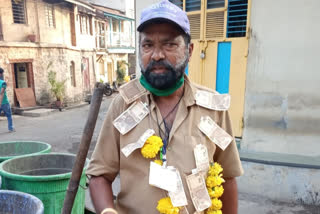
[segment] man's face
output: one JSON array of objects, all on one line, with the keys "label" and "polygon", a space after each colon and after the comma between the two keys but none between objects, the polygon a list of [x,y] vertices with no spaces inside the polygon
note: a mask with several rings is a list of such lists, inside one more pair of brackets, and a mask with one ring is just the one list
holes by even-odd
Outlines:
[{"label": "man's face", "polygon": [[192,51],[192,46],[186,45],[182,35],[175,25],[168,23],[162,23],[160,24],[151,24],[144,29],[140,34],[140,41],[139,48],[140,50],[139,61],[142,72],[148,82],[155,88],[163,90],[172,87],[181,78],[188,62]]}]

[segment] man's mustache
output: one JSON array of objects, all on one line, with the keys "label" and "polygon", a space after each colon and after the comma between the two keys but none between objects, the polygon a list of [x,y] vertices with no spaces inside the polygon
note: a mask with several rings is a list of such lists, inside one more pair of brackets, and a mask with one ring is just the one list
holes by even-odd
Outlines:
[{"label": "man's mustache", "polygon": [[174,67],[168,62],[164,60],[157,61],[153,60],[148,64],[148,65],[146,69],[145,68],[146,72],[150,72],[156,67],[160,67],[160,66],[165,68],[167,70],[174,70]]}]

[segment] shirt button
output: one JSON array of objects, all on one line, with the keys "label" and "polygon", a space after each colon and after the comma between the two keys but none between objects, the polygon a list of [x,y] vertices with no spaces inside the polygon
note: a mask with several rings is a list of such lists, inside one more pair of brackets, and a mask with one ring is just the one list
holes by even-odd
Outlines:
[{"label": "shirt button", "polygon": [[169,151],[171,151],[171,147],[170,146],[166,149]]}]

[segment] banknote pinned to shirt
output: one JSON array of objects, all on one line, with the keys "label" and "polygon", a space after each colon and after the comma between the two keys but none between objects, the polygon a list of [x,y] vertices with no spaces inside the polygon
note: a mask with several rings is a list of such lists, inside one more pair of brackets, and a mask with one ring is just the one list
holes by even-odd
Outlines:
[{"label": "banknote pinned to shirt", "polygon": [[209,139],[223,150],[225,150],[232,141],[233,139],[233,137],[231,136],[224,130],[219,126],[217,125],[213,119],[208,116],[203,116],[205,117],[201,117],[200,122],[198,125],[199,128]]},{"label": "banknote pinned to shirt", "polygon": [[201,144],[198,144],[194,149],[195,162],[196,162],[197,171],[201,172],[207,172],[209,168],[209,157],[207,147]]},{"label": "banknote pinned to shirt", "polygon": [[169,196],[171,200],[173,206],[176,207],[182,207],[188,205],[188,204],[181,177],[179,171],[175,168],[171,166],[168,166],[168,170],[169,169],[175,172],[176,174],[177,180],[176,178],[177,184],[177,190],[173,192],[169,192]]},{"label": "banknote pinned to shirt", "polygon": [[145,143],[148,138],[155,134],[155,131],[152,129],[147,129],[143,134],[136,142],[132,143],[131,143],[127,145],[121,149],[122,153],[127,157],[135,150],[143,147]]},{"label": "banknote pinned to shirt", "polygon": [[113,121],[113,124],[118,131],[123,135],[124,135],[134,128],[136,126],[148,115],[149,111],[147,107],[147,104],[145,104],[140,101],[136,101],[125,111],[118,117]]},{"label": "banknote pinned to shirt", "polygon": [[147,91],[140,83],[138,79],[135,79],[123,85],[119,88],[119,92],[122,97],[126,103],[127,104],[129,104],[133,102],[139,98],[146,93],[147,93]]},{"label": "banknote pinned to shirt", "polygon": [[211,206],[212,204],[211,200],[206,187],[205,180],[202,174],[198,172],[190,175],[186,177],[186,179],[190,194],[193,204],[196,210],[199,212],[203,211]]},{"label": "banknote pinned to shirt", "polygon": [[228,110],[230,106],[230,95],[228,94],[223,94],[215,93],[203,90],[197,90],[196,95],[195,93],[196,104],[205,108],[212,109],[210,110],[224,111]]}]

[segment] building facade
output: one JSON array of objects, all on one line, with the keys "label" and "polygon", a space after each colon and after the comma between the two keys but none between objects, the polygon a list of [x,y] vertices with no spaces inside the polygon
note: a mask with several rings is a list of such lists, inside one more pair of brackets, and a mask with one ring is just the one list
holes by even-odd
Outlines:
[{"label": "building facade", "polygon": [[5,69],[5,78],[8,83],[8,94],[13,106],[19,106],[19,102],[17,99],[16,89],[32,89],[27,92],[28,96],[35,97],[37,103],[41,105],[50,102],[53,98],[50,93],[50,87],[48,83],[48,72],[53,71],[57,73],[57,80],[66,80],[66,93],[65,102],[79,102],[85,95],[91,91],[96,80],[94,69],[95,55],[95,39],[93,30],[94,8],[86,3],[74,1],[71,3],[67,1],[61,1],[57,5],[40,0],[35,1],[31,0],[3,0],[0,6],[1,33],[0,42],[0,66]]},{"label": "building facade", "polygon": [[104,2],[93,0],[89,0],[96,10],[95,30],[96,32],[96,41],[97,53],[96,58],[97,68],[96,66],[97,81],[111,83],[117,80],[117,74],[120,66],[124,68],[125,75],[129,75],[129,70],[134,66],[131,62],[129,65],[129,56],[135,53],[135,33],[134,29],[135,25],[134,14],[134,4],[124,3],[119,5],[108,2]]},{"label": "building facade", "polygon": [[[20,107],[19,99],[26,96],[34,99],[38,105],[44,105],[54,100],[48,82],[48,73],[52,71],[56,72],[58,81],[65,81],[66,88],[64,102],[69,103],[80,102],[87,94],[91,93],[96,81],[112,82],[117,79],[117,68],[121,63],[128,65],[128,54],[134,54],[134,19],[126,16],[126,11],[132,12],[133,8],[128,9],[124,3],[119,10],[111,9],[112,5],[106,6],[104,1],[101,5],[87,1],[75,0],[2,0],[0,7],[0,67],[5,69],[5,79],[8,83],[8,96],[13,106]],[[125,66],[125,74],[128,74],[129,66]]]}]

